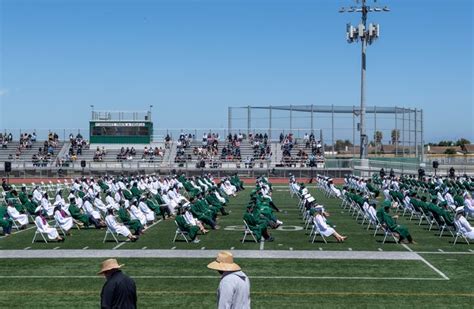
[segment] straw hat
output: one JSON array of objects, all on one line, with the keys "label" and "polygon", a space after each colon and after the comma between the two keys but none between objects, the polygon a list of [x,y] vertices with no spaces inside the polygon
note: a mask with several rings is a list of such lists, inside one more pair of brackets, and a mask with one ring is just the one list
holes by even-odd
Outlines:
[{"label": "straw hat", "polygon": [[102,267],[100,271],[101,272],[98,272],[99,275],[105,273],[103,272],[109,271],[115,269],[120,269],[120,268],[125,265],[119,265],[116,259],[107,259],[109,260],[105,260],[102,264]]},{"label": "straw hat", "polygon": [[232,253],[231,253],[227,251],[223,251],[218,254],[216,261],[215,261],[211,263],[206,267],[213,270],[222,271],[237,271],[241,270],[240,266],[235,263],[234,262]]}]

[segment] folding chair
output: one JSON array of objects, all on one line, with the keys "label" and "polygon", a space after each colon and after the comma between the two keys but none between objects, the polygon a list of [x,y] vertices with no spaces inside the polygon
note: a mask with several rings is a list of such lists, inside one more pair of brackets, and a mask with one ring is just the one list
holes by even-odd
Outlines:
[{"label": "folding chair", "polygon": [[246,237],[249,235],[251,235],[255,242],[255,243],[259,243],[258,242],[254,234],[254,233],[249,227],[246,221],[244,219],[244,225],[245,229],[244,232],[244,236],[242,240],[242,243],[245,243]]},{"label": "folding chair", "polygon": [[456,244],[459,237],[463,238],[467,244],[470,244],[469,241],[463,232],[458,222],[456,221],[455,220],[456,236],[453,245],[454,246]]},{"label": "folding chair", "polygon": [[[447,224],[444,218],[445,217],[440,216],[440,220],[442,225],[440,227],[440,233],[439,237],[441,238],[442,237],[445,230],[449,231],[452,236],[455,237],[453,231],[453,227],[448,225]],[[456,232],[455,228],[454,231],[455,232]]]},{"label": "folding chair", "polygon": [[323,234],[320,231],[319,226],[318,228],[317,224],[314,224],[313,228],[310,234],[310,240],[312,237],[312,242],[314,245],[315,240],[318,234],[319,235],[320,235],[324,242],[325,243],[327,244],[327,241]]},{"label": "folding chair", "polygon": [[48,233],[41,232],[36,222],[37,221],[34,221],[36,228],[36,230],[34,236],[32,240],[32,243],[35,243],[38,233],[42,237],[45,243],[49,243],[48,242],[45,236],[43,235]]},{"label": "folding chair", "polygon": [[174,235],[173,243],[177,241],[175,240],[180,236],[187,242],[185,243],[189,243],[188,236],[188,232],[181,230],[181,229],[176,221],[175,222],[177,228],[175,232],[175,237]]},{"label": "folding chair", "polygon": [[113,232],[108,226],[107,228],[104,239],[103,238],[103,242],[104,244],[107,240],[109,234],[112,235],[112,236],[116,243],[119,243],[118,237],[120,236],[115,232]]}]

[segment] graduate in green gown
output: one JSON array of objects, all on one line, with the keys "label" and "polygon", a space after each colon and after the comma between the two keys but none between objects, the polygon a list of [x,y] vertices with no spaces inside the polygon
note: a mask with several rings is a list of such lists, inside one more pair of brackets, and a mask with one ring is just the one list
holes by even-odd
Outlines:
[{"label": "graduate in green gown", "polygon": [[254,234],[258,242],[260,242],[262,237],[267,241],[273,241],[274,239],[268,232],[267,225],[268,225],[266,221],[258,217],[257,216],[254,211],[254,206],[251,202],[247,207],[247,210],[243,217],[244,220],[247,224],[249,228]]},{"label": "graduate in green gown", "polygon": [[[399,216],[392,217],[390,214],[391,203],[389,201],[385,201],[382,205],[383,211],[381,214],[382,219],[381,222],[383,224],[392,231],[396,233],[400,236],[400,242],[405,243],[415,243],[407,228],[405,226],[397,224],[396,220]],[[379,217],[379,213],[377,211],[377,217]]]},{"label": "graduate in green gown", "polygon": [[129,227],[129,229],[133,231],[134,235],[139,235],[143,234],[143,226],[140,222],[139,220],[133,219],[132,221],[130,214],[126,208],[125,207],[125,203],[124,201],[120,201],[120,207],[118,211],[118,216],[121,222],[125,225]]},{"label": "graduate in green gown", "polygon": [[197,236],[197,235],[199,231],[199,227],[188,224],[184,216],[185,211],[183,207],[178,207],[178,214],[175,219],[175,220],[178,225],[179,229],[188,233],[188,235],[193,242],[195,243],[199,243],[200,241]]}]

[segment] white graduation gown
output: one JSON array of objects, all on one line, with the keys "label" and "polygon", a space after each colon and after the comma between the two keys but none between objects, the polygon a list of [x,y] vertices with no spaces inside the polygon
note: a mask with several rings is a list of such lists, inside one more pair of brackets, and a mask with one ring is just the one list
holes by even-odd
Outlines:
[{"label": "white graduation gown", "polygon": [[56,221],[64,231],[68,231],[72,228],[73,224],[73,220],[72,217],[67,217],[69,216],[63,217],[63,216],[59,210],[56,210],[54,214],[54,217]]},{"label": "white graduation gown", "polygon": [[146,225],[147,224],[147,220],[146,216],[142,213],[138,207],[134,205],[133,205],[130,207],[131,219],[134,219],[139,220],[142,225]]},{"label": "white graduation gown", "polygon": [[326,220],[322,215],[318,214],[315,218],[314,220],[314,224],[317,224],[318,228],[319,228],[320,232],[323,236],[328,237],[334,234],[335,232],[335,230],[331,227],[327,225]]},{"label": "white graduation gown", "polygon": [[60,236],[59,235],[56,229],[51,227],[50,227],[48,223],[43,223],[42,217],[38,216],[35,218],[35,222],[37,226],[39,232],[47,234],[49,239],[52,240],[56,239]]},{"label": "white graduation gown", "polygon": [[96,210],[94,208],[90,202],[89,201],[85,201],[87,202],[84,202],[83,207],[86,213],[87,214],[91,216],[97,220],[101,220],[101,216],[99,212]]},{"label": "white graduation gown", "polygon": [[131,233],[129,229],[125,226],[117,222],[114,215],[108,215],[105,220],[108,228],[113,232],[121,235],[125,237],[128,237]]},{"label": "white graduation gown", "polygon": [[29,224],[28,223],[28,217],[26,214],[22,214],[18,212],[18,211],[15,207],[11,206],[8,206],[7,208],[7,212],[10,217],[14,220],[18,222],[21,226]]},{"label": "white graduation gown", "polygon": [[140,202],[139,204],[139,208],[140,210],[145,216],[148,222],[156,220],[155,219],[155,214],[144,202]]},{"label": "white graduation gown", "polygon": [[44,210],[46,211],[48,216],[53,216],[54,210],[54,206],[52,205],[51,204],[48,199],[44,198],[41,201],[41,205]]},{"label": "white graduation gown", "polygon": [[462,216],[457,219],[457,222],[461,230],[466,237],[471,240],[474,240],[474,231],[470,224],[464,216]]}]

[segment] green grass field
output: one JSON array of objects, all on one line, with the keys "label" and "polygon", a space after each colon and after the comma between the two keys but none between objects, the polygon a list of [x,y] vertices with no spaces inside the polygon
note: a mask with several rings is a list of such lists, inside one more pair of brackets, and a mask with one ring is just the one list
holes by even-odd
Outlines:
[{"label": "green grass field", "polygon": [[[309,241],[309,231],[301,230],[303,223],[296,207],[297,200],[290,198],[288,190],[283,188],[275,188],[273,199],[283,211],[278,217],[284,222],[285,230],[272,230],[276,242],[264,243],[263,248],[251,241],[241,244],[242,234],[242,217],[250,190],[245,191],[231,201],[229,207],[231,214],[218,220],[222,229],[201,237],[200,244],[172,243],[175,229],[174,222],[166,221],[153,225],[137,243],[122,242],[118,245],[114,242],[101,243],[106,231],[92,229],[73,231],[64,243],[31,243],[34,230],[27,230],[0,240],[0,258],[5,249],[55,249],[60,251],[67,249],[134,249],[141,250],[164,249],[187,249],[206,250],[217,249],[294,251],[298,250],[331,251],[414,251],[420,255],[420,260],[350,260],[244,259],[236,256],[236,260],[251,278],[253,308],[281,308],[348,307],[365,308],[369,307],[390,308],[403,306],[441,308],[472,308],[474,304],[474,247],[461,242],[453,246],[453,238],[447,233],[439,239],[437,231],[428,231],[426,225],[418,226],[416,222],[401,217],[400,222],[408,226],[418,244],[403,246],[393,243],[381,244],[382,236],[372,237],[373,231],[367,231],[348,214],[340,209],[339,201],[325,198],[320,192],[313,191],[318,201],[326,206],[339,232],[350,237],[343,245],[331,239],[327,245],[320,240],[313,244]],[[98,306],[100,291],[104,279],[96,275],[102,259],[95,258],[83,259],[1,259],[0,265],[0,308],[52,307],[91,308]],[[216,290],[219,280],[218,275],[205,267],[213,259],[182,258],[142,258],[138,259],[118,259],[126,265],[123,271],[135,278],[138,288],[140,307],[182,308],[186,306],[197,308],[211,308],[215,306]],[[437,273],[432,267],[443,273],[449,280]],[[114,250],[110,250],[110,257],[114,257]]]}]

